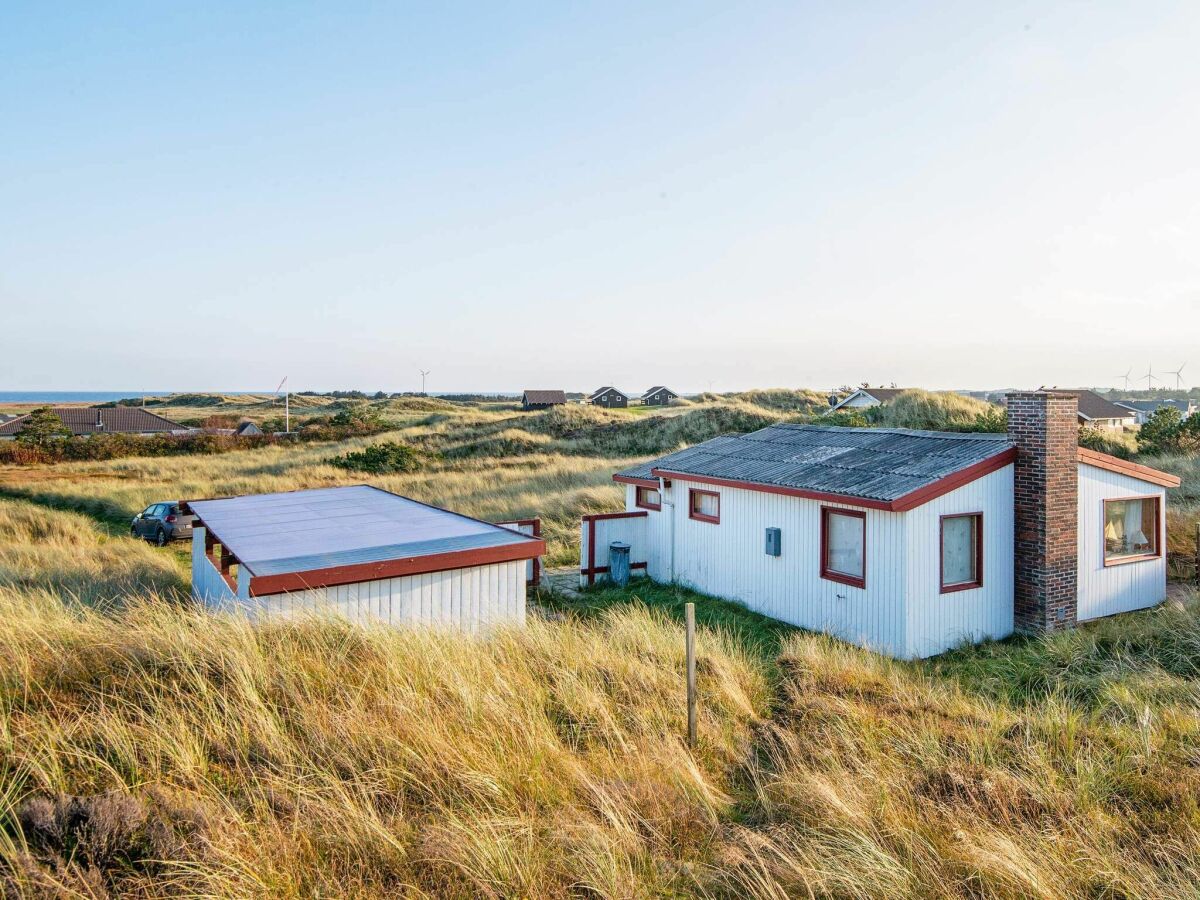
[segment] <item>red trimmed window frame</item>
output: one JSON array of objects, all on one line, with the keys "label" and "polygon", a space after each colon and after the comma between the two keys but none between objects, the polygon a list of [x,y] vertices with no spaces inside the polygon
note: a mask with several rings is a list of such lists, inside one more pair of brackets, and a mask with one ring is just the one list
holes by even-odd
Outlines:
[{"label": "red trimmed window frame", "polygon": [[[635,487],[635,505],[637,508],[655,511],[661,511],[661,497],[659,494],[659,489],[639,485]],[[643,499],[643,492],[652,493],[659,497],[658,502],[653,502]]]},{"label": "red trimmed window frame", "polygon": [[[984,568],[983,546],[984,542],[983,511],[975,512],[942,514],[939,519],[939,540],[938,544],[940,593],[944,594],[979,588],[983,586]],[[971,518],[975,519],[974,530],[975,579],[968,582],[949,584],[945,583],[944,559],[945,521],[953,518]]]},{"label": "red trimmed window frame", "polygon": [[[1135,496],[1103,498],[1101,502],[1100,536],[1102,559],[1104,568],[1160,559],[1163,553],[1162,540],[1162,496],[1153,494]],[[1107,507],[1110,502],[1136,501],[1154,501],[1154,542],[1155,552],[1110,560],[1107,553],[1107,543],[1104,532],[1107,520]]]},{"label": "red trimmed window frame", "polygon": [[[720,493],[715,491],[711,491],[695,488],[690,488],[688,506],[689,514],[689,518],[698,521],[714,524],[720,524]],[[697,512],[695,502],[696,496],[711,496],[717,498],[717,516],[712,516]]]},{"label": "red trimmed window frame", "polygon": [[[866,584],[867,550],[866,533],[866,511],[838,507],[822,506],[820,513],[820,574],[821,578],[854,587],[865,588]],[[833,570],[828,565],[828,553],[829,549],[828,530],[829,516],[835,514],[859,519],[862,524],[863,572],[861,578]]]}]

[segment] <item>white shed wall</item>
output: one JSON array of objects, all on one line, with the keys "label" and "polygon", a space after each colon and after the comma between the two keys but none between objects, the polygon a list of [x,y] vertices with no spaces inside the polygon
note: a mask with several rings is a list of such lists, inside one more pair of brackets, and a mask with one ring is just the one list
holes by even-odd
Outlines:
[{"label": "white shed wall", "polygon": [[[675,578],[698,591],[744,603],[759,613],[901,658],[934,655],[966,641],[1005,637],[1013,630],[1013,470],[1010,465],[904,514],[866,509],[866,588],[852,587],[820,577],[820,508],[845,505],[736,488],[715,487],[674,478],[661,512],[649,511],[644,532],[649,575],[659,581],[671,580],[671,522],[675,525]],[[984,582],[980,588],[943,594],[940,589],[940,516],[962,512],[984,512]],[[689,518],[688,491],[691,486],[721,494],[721,521],[717,525]],[[775,558],[764,553],[765,528],[780,527],[782,534],[782,555]],[[626,507],[635,510],[635,488],[627,486]]]},{"label": "white shed wall", "polygon": [[[1165,599],[1167,570],[1165,553],[1166,535],[1166,488],[1080,462],[1078,502],[1078,619],[1086,620],[1149,607]],[[1163,545],[1159,558],[1104,567],[1103,500],[1141,496],[1156,496],[1160,498],[1160,533]]]},{"label": "white shed wall", "polygon": [[525,623],[526,593],[525,560],[509,562],[258,597],[251,600],[253,614],[293,615],[311,612],[331,612],[356,622],[396,625],[420,625],[453,628],[473,633],[499,625]]},{"label": "white shed wall", "polygon": [[[1012,633],[1014,621],[1014,469],[1011,465],[969,483],[904,514],[907,533],[907,644],[906,657],[928,657],[968,642],[1002,638]],[[983,578],[981,587],[942,594],[941,589],[940,540],[941,516],[948,515],[983,512]]]},{"label": "white shed wall", "polygon": [[[675,577],[679,582],[700,591],[741,602],[758,612],[810,630],[827,632],[845,640],[896,656],[906,654],[904,599],[906,577],[904,514],[866,509],[866,588],[859,588],[820,578],[820,508],[837,504],[737,488],[713,487],[676,478],[667,493],[674,507],[663,506],[662,517],[671,516],[675,525]],[[687,492],[693,487],[721,494],[720,524],[714,524],[690,519]],[[779,558],[765,554],[765,528],[780,527],[783,549]],[[669,544],[669,519],[648,532],[666,537],[656,543]],[[670,546],[660,547],[658,571],[669,565]]]},{"label": "white shed wall", "polygon": [[213,609],[226,607],[237,602],[237,596],[205,553],[205,545],[206,531],[204,527],[196,526],[193,530],[191,566],[192,572],[192,596],[208,608]]}]

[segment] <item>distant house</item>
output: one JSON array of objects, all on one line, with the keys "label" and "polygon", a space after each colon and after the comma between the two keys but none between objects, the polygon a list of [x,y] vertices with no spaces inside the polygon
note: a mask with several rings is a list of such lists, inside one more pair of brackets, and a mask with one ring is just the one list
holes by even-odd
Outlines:
[{"label": "distant house", "polygon": [[882,405],[892,401],[899,395],[911,389],[889,388],[860,388],[838,402],[831,402],[831,412],[847,409],[863,409]]},{"label": "distant house", "polygon": [[1185,420],[1200,410],[1200,405],[1190,398],[1184,399],[1146,400],[1126,400],[1114,401],[1114,405],[1129,410],[1134,413],[1136,424],[1142,425],[1159,409],[1165,407],[1173,407],[1179,410]]},{"label": "distant house", "polygon": [[651,406],[666,406],[678,398],[677,394],[665,386],[656,386],[647,390],[641,397],[644,405]]},{"label": "distant house", "polygon": [[1078,415],[1080,424],[1093,428],[1105,430],[1118,430],[1136,425],[1136,412],[1112,402],[1089,390],[1071,391],[1078,399]]},{"label": "distant house", "polygon": [[627,408],[629,403],[629,396],[614,387],[607,386],[594,391],[588,401],[593,405],[609,408]]},{"label": "distant house", "polygon": [[524,390],[522,397],[522,405],[524,410],[544,410],[553,406],[566,404],[567,400],[565,392],[561,390]]},{"label": "distant house", "polygon": [[[190,431],[188,427],[164,418],[139,407],[112,407],[106,408],[84,407],[52,407],[51,411],[75,437],[109,433],[143,435],[168,434],[184,434]],[[11,439],[21,432],[30,414],[25,414],[0,425],[0,439]]]},{"label": "distant house", "polygon": [[261,428],[252,421],[247,420],[240,423],[233,432],[235,436],[257,436],[263,434]]}]

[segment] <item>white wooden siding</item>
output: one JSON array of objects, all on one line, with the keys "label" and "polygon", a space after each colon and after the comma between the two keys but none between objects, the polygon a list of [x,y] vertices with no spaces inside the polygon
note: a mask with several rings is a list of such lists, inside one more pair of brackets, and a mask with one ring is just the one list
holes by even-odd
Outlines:
[{"label": "white wooden siding", "polygon": [[[1164,488],[1117,473],[1080,463],[1079,468],[1078,517],[1078,619],[1086,620],[1149,607],[1162,601],[1166,594],[1166,492]],[[1104,567],[1103,500],[1140,496],[1159,496],[1160,538],[1160,558]]]},{"label": "white wooden siding", "polygon": [[[820,507],[855,508],[845,505],[738,488],[714,487],[677,478],[667,490],[661,512],[649,511],[644,531],[650,575],[657,580],[671,580],[671,522],[674,526],[674,578],[698,591],[741,602],[758,612],[810,630],[826,632],[858,645],[903,658],[933,655],[968,640],[1005,636],[1013,630],[1013,471],[1010,465],[904,514],[866,509],[866,586],[860,589],[820,577]],[[984,584],[980,588],[947,594],[940,592],[940,515],[956,512],[984,512]],[[720,523],[714,524],[689,518],[688,489],[714,490],[721,495]],[[765,529],[781,528],[782,552],[778,558],[765,554]],[[634,510],[635,490],[627,489],[627,509]]]},{"label": "white wooden siding", "polygon": [[191,565],[192,571],[192,596],[208,608],[217,609],[236,604],[238,597],[229,586],[217,568],[205,553],[206,528],[197,526],[193,528]]},{"label": "white wooden siding", "polygon": [[[1013,466],[1006,466],[906,513],[907,548],[907,645],[905,657],[929,657],[963,643],[1004,637],[1012,633],[1014,613],[1014,521]],[[943,515],[983,512],[983,578],[981,587],[941,594],[940,521]]]},{"label": "white wooden siding", "polygon": [[[591,526],[595,529],[595,543],[594,566],[599,567],[609,566],[609,543],[622,540],[630,545],[630,562],[634,563],[646,561],[645,552],[648,546],[646,534],[647,516],[639,516],[612,518],[602,518],[590,523],[585,519],[581,524],[581,570],[588,568]],[[586,585],[588,580],[586,575],[580,574],[580,585]],[[631,572],[632,577],[642,576],[643,572],[639,569]],[[642,512],[635,508],[632,512]]]},{"label": "white wooden siding", "polygon": [[499,625],[521,625],[525,623],[526,603],[525,560],[517,561],[256,597],[251,600],[252,614],[295,615],[310,612],[331,612],[362,624],[415,625],[454,628],[474,633]]}]

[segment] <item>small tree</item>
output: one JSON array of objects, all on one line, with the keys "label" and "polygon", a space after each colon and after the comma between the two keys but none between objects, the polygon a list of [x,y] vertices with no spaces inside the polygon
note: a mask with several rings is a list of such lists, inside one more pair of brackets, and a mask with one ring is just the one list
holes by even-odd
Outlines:
[{"label": "small tree", "polygon": [[41,448],[48,448],[63,439],[71,437],[71,432],[57,415],[48,407],[43,407],[32,410],[16,437],[17,441],[26,445]]},{"label": "small tree", "polygon": [[1137,437],[1139,453],[1152,454],[1173,454],[1181,451],[1183,418],[1181,411],[1172,405],[1158,407],[1141,427]]}]

